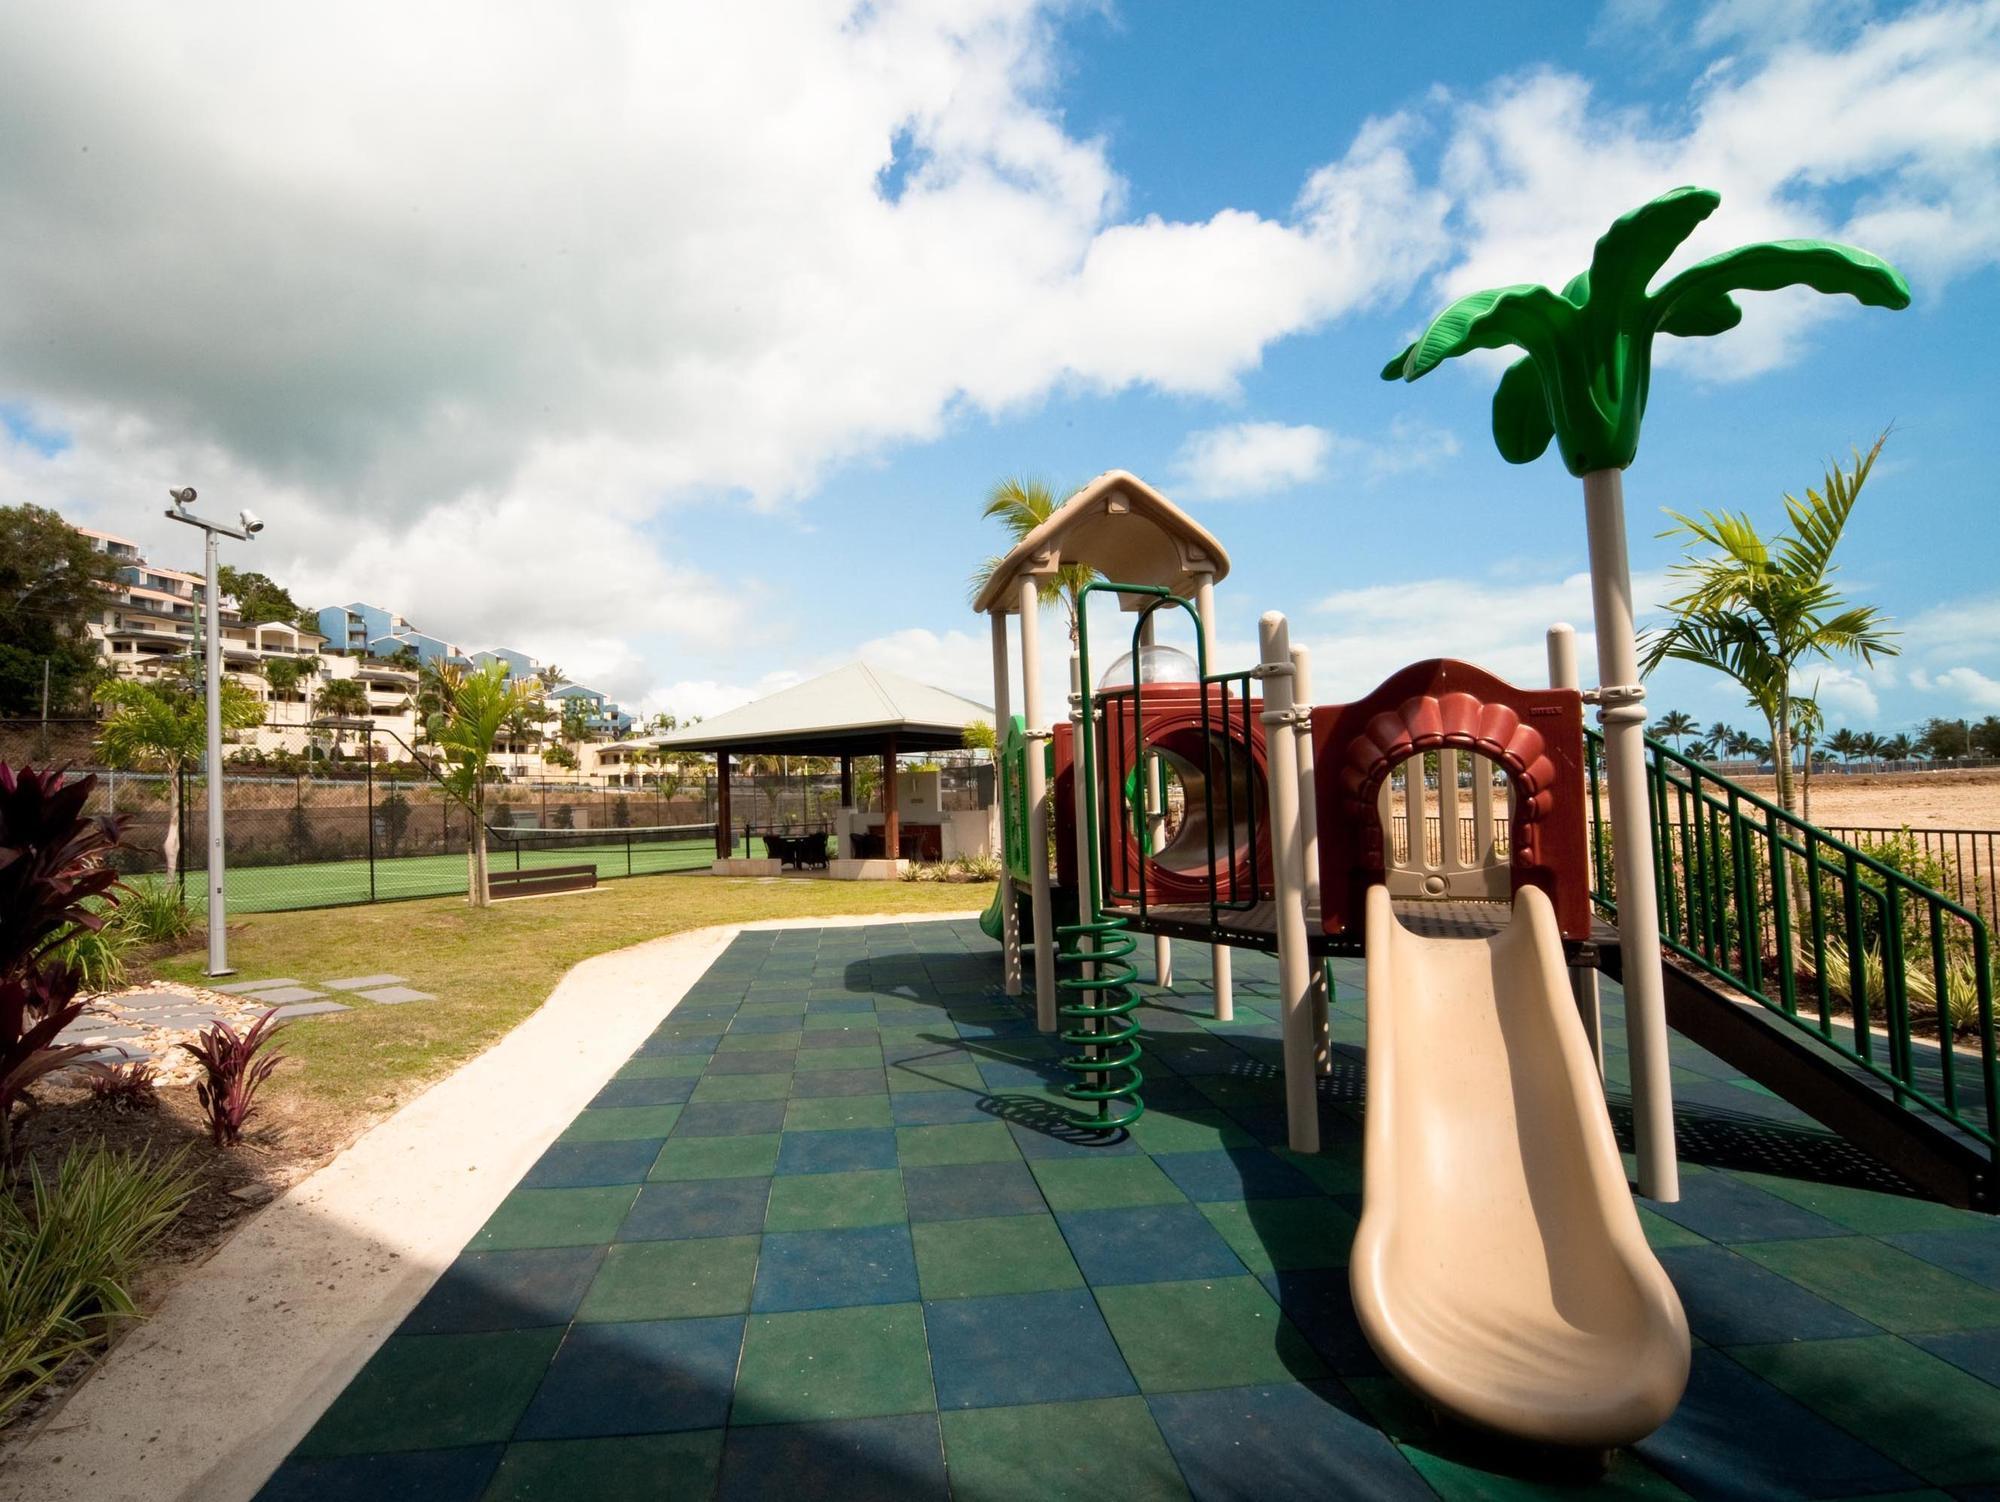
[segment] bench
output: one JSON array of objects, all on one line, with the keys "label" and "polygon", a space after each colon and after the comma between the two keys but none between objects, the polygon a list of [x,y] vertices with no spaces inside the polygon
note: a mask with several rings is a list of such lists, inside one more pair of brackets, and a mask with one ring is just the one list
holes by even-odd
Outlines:
[{"label": "bench", "polygon": [[488,872],[489,898],[496,900],[595,889],[598,884],[597,867],[593,864]]}]

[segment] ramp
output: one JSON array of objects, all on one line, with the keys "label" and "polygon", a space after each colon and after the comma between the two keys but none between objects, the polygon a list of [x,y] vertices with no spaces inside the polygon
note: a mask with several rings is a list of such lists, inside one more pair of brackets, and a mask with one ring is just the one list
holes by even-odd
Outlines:
[{"label": "ramp", "polygon": [[1678,1296],[1644,1239],[1568,981],[1554,910],[1539,889],[1521,888],[1507,928],[1484,939],[1420,937],[1396,919],[1387,888],[1377,885],[1366,896],[1367,1030],[1366,1194],[1349,1270],[1363,1332],[1389,1371],[1439,1409],[1475,1426],[1532,1442],[1603,1449],[1636,1441],[1665,1421],[1680,1400],[1689,1371],[1690,1339]]}]

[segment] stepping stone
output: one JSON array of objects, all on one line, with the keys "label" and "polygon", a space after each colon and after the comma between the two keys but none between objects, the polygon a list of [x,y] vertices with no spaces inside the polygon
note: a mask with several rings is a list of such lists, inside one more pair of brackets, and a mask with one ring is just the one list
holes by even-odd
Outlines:
[{"label": "stepping stone", "polygon": [[395,986],[403,983],[405,978],[395,974],[380,974],[376,975],[329,980],[322,983],[327,989],[345,991],[364,991],[370,988]]},{"label": "stepping stone", "polygon": [[59,1033],[54,1041],[57,1046],[88,1042],[102,1041],[109,1042],[142,1037],[144,1029],[120,1024],[104,1023],[92,1025],[87,1021],[80,1021]]},{"label": "stepping stone", "polygon": [[246,994],[245,999],[257,1003],[278,1005],[323,1000],[325,993],[293,983],[275,988]]},{"label": "stepping stone", "polygon": [[219,1019],[215,1013],[193,1013],[186,1014],[152,1017],[148,1018],[149,1025],[166,1028],[187,1029],[201,1029],[209,1027]]},{"label": "stepping stone", "polygon": [[391,1005],[436,999],[434,995],[415,990],[404,986],[390,986],[382,988],[364,991],[357,993],[366,999],[378,1003]]},{"label": "stepping stone", "polygon": [[266,980],[239,982],[211,988],[222,994],[235,995],[248,995],[252,993],[259,993],[272,988],[299,988],[302,983],[294,978],[279,978]]},{"label": "stepping stone", "polygon": [[277,1016],[280,1020],[348,1011],[353,1009],[341,1003],[330,1001],[285,1005],[277,1009]]}]

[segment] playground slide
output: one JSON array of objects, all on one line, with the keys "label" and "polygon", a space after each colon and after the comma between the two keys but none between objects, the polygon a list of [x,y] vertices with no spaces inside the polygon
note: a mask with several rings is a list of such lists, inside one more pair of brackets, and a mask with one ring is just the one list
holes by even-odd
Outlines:
[{"label": "playground slide", "polygon": [[1418,937],[1397,921],[1384,886],[1367,893],[1367,1091],[1364,1210],[1352,1251],[1350,1281],[1362,1329],[1388,1370],[1436,1408],[1470,1424],[1530,1442],[1603,1449],[1638,1440],[1665,1421],[1681,1397],[1689,1372],[1690,1338],[1678,1296],[1644,1238],[1570,988],[1554,910],[1540,889],[1522,887],[1506,930],[1487,940]]},{"label": "playground slide", "polygon": [[1002,938],[1004,909],[1002,899],[1003,885],[996,883],[993,899],[986,910],[982,912],[979,921],[982,932],[989,938],[997,941]]}]

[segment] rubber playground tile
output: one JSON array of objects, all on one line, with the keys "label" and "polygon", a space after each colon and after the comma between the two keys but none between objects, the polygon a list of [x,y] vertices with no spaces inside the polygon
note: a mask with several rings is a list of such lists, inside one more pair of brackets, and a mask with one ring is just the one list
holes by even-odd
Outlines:
[{"label": "rubber playground tile", "polygon": [[1640,1223],[1649,1244],[1656,1251],[1678,1247],[1714,1245],[1707,1239],[1647,1208],[1642,1204],[1636,1205]]},{"label": "rubber playground tile", "polygon": [[996,1121],[992,1101],[984,1095],[966,1091],[946,1090],[903,1093],[890,1098],[892,1123],[898,1127],[930,1125],[976,1124]]},{"label": "rubber playground tile", "polygon": [[782,1073],[706,1076],[696,1083],[691,1097],[692,1101],[702,1103],[729,1101],[768,1100],[785,1100],[791,1093],[793,1074]]},{"label": "rubber playground tile", "polygon": [[651,1139],[662,1142],[671,1132],[679,1117],[682,1107],[674,1104],[650,1106],[616,1107],[584,1110],[559,1137],[560,1142],[603,1142]]},{"label": "rubber playground tile", "polygon": [[871,1043],[867,1046],[848,1046],[801,1049],[796,1056],[796,1070],[802,1074],[832,1070],[870,1069],[883,1066],[882,1050]]},{"label": "rubber playground tile", "polygon": [[686,1103],[697,1087],[696,1079],[684,1075],[618,1077],[607,1082],[589,1102],[589,1109],[599,1109],[662,1105]]},{"label": "rubber playground tile", "polygon": [[766,1232],[751,1307],[758,1313],[827,1309],[846,1306],[913,1302],[920,1290],[908,1226],[885,1225],[796,1232]]},{"label": "rubber playground tile", "polygon": [[1128,1134],[1120,1133],[1108,1138],[1105,1134],[1079,1130],[1067,1106],[1058,1107],[1045,1098],[1038,1113],[1025,1119],[1018,1115],[1006,1123],[1022,1156],[1027,1159],[1077,1159],[1100,1160],[1107,1157],[1136,1156],[1141,1151]]},{"label": "rubber playground tile", "polygon": [[907,1215],[902,1176],[894,1169],[786,1176],[773,1179],[766,1229],[774,1232],[850,1228],[905,1223]]},{"label": "rubber playground tile", "polygon": [[725,1439],[719,1428],[692,1432],[521,1442],[508,1446],[482,1502],[544,1502],[557,1496],[568,1502],[586,1502],[635,1497],[706,1497],[712,1492]]},{"label": "rubber playground tile", "polygon": [[490,1251],[535,1248],[599,1245],[610,1241],[639,1192],[636,1184],[570,1189],[518,1189],[508,1195],[468,1244],[467,1251]]},{"label": "rubber playground tile", "polygon": [[1149,1100],[1149,1110],[1131,1127],[1131,1134],[1143,1151],[1154,1154],[1197,1153],[1230,1148],[1255,1147],[1254,1138],[1222,1111],[1216,1109],[1194,1110],[1173,1114],[1155,1109]]},{"label": "rubber playground tile", "polygon": [[896,1168],[896,1134],[888,1128],[873,1129],[817,1130],[784,1133],[775,1171],[779,1175],[810,1174]]},{"label": "rubber playground tile", "polygon": [[716,1049],[715,1037],[685,1038],[668,1035],[656,1035],[643,1042],[635,1053],[635,1057],[651,1057],[713,1055]]},{"label": "rubber playground tile", "polygon": [[1360,1497],[1430,1502],[1434,1494],[1409,1461],[1338,1386],[1333,1383],[1283,1384],[1152,1395],[1145,1401],[1197,1502],[1325,1502],[1334,1478],[1339,1478],[1335,1492]]},{"label": "rubber playground tile", "polygon": [[664,1144],[663,1137],[626,1140],[559,1141],[548,1147],[520,1182],[523,1189],[577,1188],[642,1183]]},{"label": "rubber playground tile", "polygon": [[347,1498],[421,1499],[425,1502],[481,1502],[503,1452],[498,1443],[460,1448],[306,1459],[295,1456],[286,1460],[257,1494],[257,1502],[337,1502]]},{"label": "rubber playground tile", "polygon": [[925,1302],[924,1314],[939,1409],[1016,1406],[1027,1401],[1066,1402],[1126,1395],[1138,1390],[1089,1292],[1081,1288]]},{"label": "rubber playground tile", "polygon": [[939,1417],[955,1502],[1018,1502],[1026,1497],[1049,1502],[1097,1502],[1110,1490],[1121,1496],[1155,1502],[1174,1502],[1189,1495],[1178,1468],[1143,1399],[1126,1397],[1079,1402],[945,1411]]},{"label": "rubber playground tile", "polygon": [[[1906,1342],[1879,1336],[1864,1339],[1790,1342],[1737,1349],[1729,1354],[1757,1375],[1850,1432],[1867,1435],[1874,1447],[1929,1482],[1946,1486],[1992,1483],[2000,1477],[2000,1391],[1941,1359]],[[1907,1415],[1902,1422],[1886,1416],[1890,1414]]]},{"label": "rubber playground tile", "polygon": [[1020,1161],[1021,1155],[1005,1125],[994,1120],[981,1123],[942,1124],[899,1127],[894,1133],[898,1160],[905,1167]]},{"label": "rubber playground tile", "polygon": [[518,1439],[550,1439],[626,1435],[719,1428],[729,1409],[731,1380],[743,1341],[744,1317],[734,1316],[573,1325],[514,1434]]},{"label": "rubber playground tile", "polygon": [[2000,1326],[2000,1294],[1872,1238],[1844,1237],[1743,1244],[1742,1255],[1894,1333],[1929,1333]]},{"label": "rubber playground tile", "polygon": [[794,1069],[798,1054],[796,1050],[774,1049],[745,1052],[715,1053],[710,1059],[704,1072],[704,1080],[719,1076],[789,1073]]},{"label": "rubber playground tile", "polygon": [[1357,1218],[1344,1204],[1321,1196],[1306,1198],[1201,1203],[1199,1210],[1252,1273],[1346,1266]]},{"label": "rubber playground tile", "polygon": [[797,1031],[772,1030],[759,1032],[731,1033],[718,1042],[717,1056],[741,1053],[762,1053],[795,1051],[799,1048],[802,1035]]},{"label": "rubber playground tile", "polygon": [[1057,1216],[1062,1233],[1079,1267],[1094,1287],[1240,1276],[1245,1269],[1234,1252],[1193,1205],[1185,1203],[1064,1212]]},{"label": "rubber playground tile", "polygon": [[706,1068],[707,1058],[670,1057],[658,1058],[638,1057],[629,1060],[614,1073],[614,1080],[677,1078],[696,1078]]},{"label": "rubber playground tile", "polygon": [[1247,1385],[1321,1378],[1327,1373],[1301,1334],[1290,1324],[1268,1292],[1254,1277],[1244,1277],[1100,1288],[1095,1295],[1128,1365],[1146,1392]]},{"label": "rubber playground tile", "polygon": [[559,1328],[453,1335],[391,1336],[321,1417],[294,1452],[301,1457],[443,1448],[501,1442],[508,1438],[544,1376],[564,1332]]},{"label": "rubber playground tile", "polygon": [[1694,1496],[1759,1502],[1774,1497],[1832,1497],[1913,1487],[1917,1481],[1895,1462],[1764,1381],[1720,1351],[1696,1349],[1687,1392],[1668,1422],[1633,1448],[1649,1464]]},{"label": "rubber playground tile", "polygon": [[676,1141],[692,1138],[741,1136],[769,1134],[780,1131],[786,1114],[786,1103],[781,1100],[692,1102],[684,1108],[673,1135]]},{"label": "rubber playground tile", "polygon": [[878,1068],[819,1070],[795,1075],[790,1093],[793,1099],[886,1095],[889,1089],[885,1072]]},{"label": "rubber playground tile", "polygon": [[[755,1011],[746,1009],[738,1012],[731,1022],[727,1037],[728,1041],[747,1041],[752,1037],[793,1036],[795,1041],[789,1046],[796,1047],[796,1036],[802,1031],[798,1015],[789,1014],[775,1015],[761,1008]],[[718,1048],[718,1052],[727,1050],[726,1042]]]},{"label": "rubber playground tile", "polygon": [[397,1330],[402,1335],[431,1335],[542,1328],[567,1324],[575,1313],[605,1253],[601,1245],[463,1253],[449,1266]]},{"label": "rubber playground tile", "polygon": [[1792,1340],[1811,1340],[1879,1334],[1879,1329],[1863,1318],[1803,1288],[1726,1247],[1709,1245],[1665,1249],[1657,1255],[1679,1294],[1693,1336],[1709,1345],[1728,1346]]},{"label": "rubber playground tile", "polygon": [[1260,1148],[1237,1148],[1232,1150],[1155,1153],[1155,1162],[1190,1199],[1198,1201],[1236,1201],[1318,1195],[1318,1186],[1297,1168]]},{"label": "rubber playground tile", "polygon": [[892,1125],[889,1099],[885,1093],[791,1099],[783,1112],[782,1125],[786,1132],[887,1128]]},{"label": "rubber playground tile", "polygon": [[878,1047],[880,1042],[879,1032],[874,1017],[859,1015],[838,1020],[839,1025],[830,1025],[837,1019],[823,1018],[809,1018],[800,1038],[799,1046],[802,1050],[821,1051],[832,1048],[853,1047]]},{"label": "rubber playground tile", "polygon": [[1182,1203],[1185,1197],[1148,1156],[1137,1155],[1099,1159],[1045,1158],[1032,1160],[1029,1165],[1051,1208],[1057,1211],[1117,1208],[1136,1205]]},{"label": "rubber playground tile", "polygon": [[726,1137],[671,1137],[663,1148],[648,1178],[653,1182],[770,1176],[775,1168],[781,1134],[774,1133]]},{"label": "rubber playground tile", "polygon": [[1047,1207],[1042,1191],[1025,1163],[1020,1162],[909,1168],[902,1171],[911,1223],[1042,1213]]},{"label": "rubber playground tile", "polygon": [[1359,1194],[1365,1186],[1360,1142],[1323,1142],[1319,1154],[1297,1154],[1284,1147],[1266,1149],[1279,1161],[1295,1169],[1309,1179],[1324,1193],[1331,1195]]},{"label": "rubber playground tile", "polygon": [[1812,1237],[1840,1237],[1848,1234],[1840,1224],[1750,1185],[1725,1172],[1685,1173],[1681,1180],[1681,1199],[1673,1204],[1645,1201],[1645,1208],[1712,1241],[1729,1243],[1788,1240]]},{"label": "rubber playground tile", "polygon": [[753,1315],[746,1330],[730,1419],[732,1425],[786,1424],[932,1411],[935,1407],[921,1308],[914,1303]]},{"label": "rubber playground tile", "polygon": [[997,1091],[1009,1091],[1021,1088],[1058,1083],[1071,1076],[1055,1062],[1016,1062],[1004,1060],[984,1059],[975,1066],[977,1075],[987,1089]]},{"label": "rubber playground tile", "polygon": [[966,1220],[930,1222],[910,1227],[922,1295],[926,1301],[1079,1288],[1085,1281],[1056,1222],[1046,1213]]},{"label": "rubber playground tile", "polygon": [[1996,1387],[2000,1387],[2000,1330],[1978,1330],[1906,1337],[1911,1343]]},{"label": "rubber playground tile", "polygon": [[[883,1417],[734,1428],[727,1433],[720,1502],[762,1502],[797,1493],[804,1478],[809,1478],[809,1495],[824,1502],[869,1502],[890,1497],[911,1502],[942,1502],[949,1495],[937,1416],[928,1412]],[[703,1496],[697,1488],[682,1492],[667,1489],[660,1496]]]},{"label": "rubber playground tile", "polygon": [[620,1242],[756,1235],[763,1229],[772,1182],[769,1177],[743,1177],[648,1184],[642,1187],[616,1233]]},{"label": "rubber playground tile", "polygon": [[969,1062],[958,1062],[956,1055],[953,1062],[937,1062],[926,1059],[898,1062],[887,1066],[888,1087],[892,1094],[904,1092],[933,1092],[948,1089],[979,1095],[987,1094],[987,1087],[977,1065]]},{"label": "rubber playground tile", "polygon": [[1969,1230],[1990,1224],[1990,1217],[1925,1200],[1855,1188],[1738,1171],[1735,1176],[1752,1186],[1807,1209],[1854,1232],[1879,1236],[1902,1232]]},{"label": "rubber playground tile", "polygon": [[747,1313],[758,1257],[759,1239],[755,1236],[629,1241],[610,1246],[576,1314],[577,1321],[658,1320]]}]

